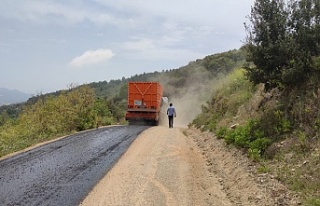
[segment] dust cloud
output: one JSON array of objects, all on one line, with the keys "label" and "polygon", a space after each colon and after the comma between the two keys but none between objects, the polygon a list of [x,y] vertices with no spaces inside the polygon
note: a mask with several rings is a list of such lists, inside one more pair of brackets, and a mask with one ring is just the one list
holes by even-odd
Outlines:
[{"label": "dust cloud", "polygon": [[168,94],[168,104],[163,104],[161,111],[160,124],[162,126],[168,126],[168,119],[166,115],[166,111],[170,103],[172,103],[176,110],[177,116],[174,120],[174,127],[180,127],[185,128],[195,119],[197,115],[201,113],[201,105],[205,104],[211,97],[213,91],[214,79],[210,78],[211,75],[206,72],[200,72],[202,73],[195,74],[188,78],[184,87],[181,89],[174,88],[168,84],[163,85],[166,93]]},{"label": "dust cloud", "polygon": [[177,116],[174,120],[174,126],[177,127],[187,127],[189,123],[191,123],[195,118],[201,111],[201,105],[205,102],[201,102],[199,95],[200,94],[186,94],[180,98],[176,97],[172,98],[170,101],[173,105],[175,108],[177,115]]}]

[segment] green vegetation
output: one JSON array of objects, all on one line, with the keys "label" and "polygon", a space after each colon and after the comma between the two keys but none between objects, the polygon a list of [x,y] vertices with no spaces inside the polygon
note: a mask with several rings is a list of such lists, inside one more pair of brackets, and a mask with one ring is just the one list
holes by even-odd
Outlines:
[{"label": "green vegetation", "polygon": [[318,80],[319,76],[314,76],[304,83],[298,88],[282,91],[275,89],[268,92],[264,91],[263,84],[255,85],[246,79],[245,73],[243,69],[237,69],[224,77],[214,89],[212,98],[206,104],[202,106],[202,112],[193,120],[192,125],[202,130],[208,130],[214,132],[218,138],[222,139],[228,144],[247,152],[248,157],[262,165],[258,169],[258,173],[267,172],[271,173],[291,189],[299,193],[301,198],[305,200],[305,205],[317,205],[320,198],[319,188],[320,182],[320,174],[319,170],[320,158],[319,120],[320,118],[318,110],[320,106],[320,84]]},{"label": "green vegetation", "polygon": [[[320,26],[320,1],[316,0],[282,1],[268,0],[270,1],[257,0],[252,10],[250,20],[252,25],[247,27],[248,35],[246,47],[248,53],[247,61],[252,62],[254,66],[246,67],[248,79],[256,84],[263,83],[265,90],[273,93],[273,100],[269,99],[261,108],[260,120],[264,120],[259,127],[271,132],[265,136],[273,143],[264,153],[266,157],[271,158],[291,155],[291,159],[278,159],[276,171],[280,180],[287,183],[290,188],[301,193],[308,205],[315,205],[319,204],[320,193],[319,189],[320,181],[318,168],[319,164],[319,111],[319,86]],[[284,142],[288,144],[279,144],[279,141]]]},{"label": "green vegetation", "polygon": [[0,156],[42,141],[73,132],[93,128],[98,124],[107,125],[114,123],[124,123],[123,119],[126,107],[127,95],[127,81],[159,81],[164,87],[164,95],[184,101],[196,100],[186,112],[190,113],[202,102],[201,113],[189,124],[204,131],[208,130],[214,133],[228,144],[246,152],[249,157],[260,164],[259,173],[269,172],[297,193],[304,201],[304,206],[320,205],[320,148],[320,78],[320,0],[299,0],[295,1],[273,0],[256,0],[249,18],[250,24],[246,24],[247,36],[245,44],[241,49],[212,55],[193,61],[181,68],[145,74],[136,75],[130,78],[93,83],[68,90],[45,95],[39,95],[29,100],[26,105],[0,107]]},{"label": "green vegetation", "polygon": [[[173,69],[160,72],[138,74],[127,79],[96,82],[90,84],[77,86],[71,84],[69,89],[46,94],[40,94],[31,98],[25,103],[4,106],[0,107],[0,156],[8,154],[25,148],[29,146],[61,136],[83,130],[94,128],[98,126],[114,124],[126,124],[124,117],[127,101],[127,82],[132,81],[159,81],[164,87],[164,95],[170,98],[182,99],[187,95],[192,94],[185,99],[189,100],[190,97],[195,100],[190,106],[193,108],[199,105],[199,97],[203,102],[208,98],[207,91],[212,84],[212,80],[224,73],[224,69],[231,69],[235,65],[241,65],[244,61],[244,50],[233,50],[226,52],[208,56],[203,59],[190,62],[189,64],[178,69]],[[223,70],[217,70],[211,65],[219,65]],[[201,96],[205,93],[205,97]]]},{"label": "green vegetation", "polygon": [[207,104],[202,106],[202,113],[192,122],[198,127],[200,127],[204,130],[208,130],[217,132],[216,129],[221,127],[220,121],[231,121],[232,118],[237,115],[238,108],[250,99],[254,93],[255,87],[245,78],[243,69],[236,69],[223,78],[216,82],[214,89],[214,95],[211,100],[208,101]]},{"label": "green vegetation", "polygon": [[21,112],[23,107],[23,103],[18,103],[20,104],[16,104],[6,105],[0,106],[0,126],[4,124],[5,122],[10,120],[11,119],[16,119],[19,115]]},{"label": "green vegetation", "polygon": [[314,0],[283,1],[267,0],[256,0],[249,19],[251,24],[246,26],[248,36],[243,47],[247,54],[244,69],[236,69],[219,80],[219,86],[215,87],[212,98],[202,108],[202,112],[191,124],[203,130],[210,130],[227,143],[247,152],[248,157],[262,165],[257,172],[268,172],[284,183],[291,189],[299,194],[305,205],[319,205],[320,195],[320,173],[319,168],[320,160],[320,115],[319,111],[320,103],[320,43],[320,1]]},{"label": "green vegetation", "polygon": [[31,145],[63,135],[72,133],[78,131],[94,128],[99,124],[102,125],[109,125],[114,123],[114,118],[109,109],[106,101],[99,99],[95,99],[94,90],[85,85],[77,88],[72,88],[68,91],[63,91],[57,96],[51,96],[39,97],[37,101],[33,104],[27,104],[17,119],[8,119],[0,128],[0,156],[23,149]]},{"label": "green vegetation", "polygon": [[256,0],[249,19],[251,24],[246,26],[247,31],[246,48],[248,52],[247,61],[255,63],[253,67],[247,67],[248,75],[249,79],[255,83],[264,83],[266,90],[283,87],[295,87],[309,78],[312,73],[319,71],[314,65],[312,59],[320,55],[320,0],[301,0],[295,1],[273,0]]},{"label": "green vegetation", "polygon": [[[209,130],[216,133],[218,138],[222,138],[229,144],[233,144],[240,148],[243,148],[247,150],[249,155],[254,159],[259,160],[264,154],[268,147],[276,138],[272,140],[267,138],[271,133],[275,134],[277,131],[280,135],[284,130],[280,122],[284,120],[280,117],[278,117],[279,120],[272,129],[261,126],[263,124],[262,119],[256,119],[252,118],[253,115],[244,109],[252,110],[250,109],[255,106],[247,104],[253,98],[256,91],[259,87],[255,86],[246,79],[243,69],[236,69],[225,77],[224,79],[220,81],[220,86],[216,87],[214,94],[211,100],[207,102],[207,105],[202,106],[202,113],[197,118],[193,120],[192,124],[203,130]],[[237,118],[243,120],[239,121],[244,125],[239,125],[234,122]],[[233,125],[233,130],[228,128]]]}]

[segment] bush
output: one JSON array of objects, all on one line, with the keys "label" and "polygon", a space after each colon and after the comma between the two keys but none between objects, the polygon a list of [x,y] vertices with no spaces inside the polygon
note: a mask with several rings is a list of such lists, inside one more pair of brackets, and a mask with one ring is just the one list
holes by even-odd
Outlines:
[{"label": "bush", "polygon": [[39,97],[35,103],[27,105],[16,120],[8,121],[0,127],[0,156],[25,148],[36,143],[51,139],[57,136],[62,135],[69,134],[75,131],[79,131],[97,127],[98,120],[103,125],[109,125],[114,122],[113,117],[107,105],[107,102],[96,98],[92,89],[86,86],[82,86],[77,88],[72,88],[68,91],[61,92],[59,96],[53,96]]},{"label": "bush", "polygon": [[202,112],[197,118],[193,120],[192,124],[199,128],[203,128],[204,130],[217,131],[221,125],[220,126],[220,121],[225,119],[232,118],[236,115],[240,107],[251,98],[255,91],[255,89],[249,81],[245,77],[243,69],[236,69],[226,76],[220,81],[216,83],[216,87],[214,92],[214,96],[206,104],[202,106]]},{"label": "bush", "polygon": [[315,198],[314,198],[309,200],[308,200],[306,204],[306,206],[320,206],[320,199],[318,198],[319,199]]},{"label": "bush", "polygon": [[219,128],[216,134],[219,139],[225,138],[225,137],[227,133],[227,128],[226,127],[222,127],[220,128]]},{"label": "bush", "polygon": [[254,159],[258,159],[263,156],[267,148],[271,145],[272,141],[264,136],[264,132],[263,131],[259,129],[260,123],[259,121],[250,120],[247,124],[243,126],[239,126],[233,130],[228,130],[225,128],[220,128],[219,131],[218,136],[222,136],[226,142],[226,143],[231,144],[233,144],[238,147],[246,149],[248,151],[248,155]]}]

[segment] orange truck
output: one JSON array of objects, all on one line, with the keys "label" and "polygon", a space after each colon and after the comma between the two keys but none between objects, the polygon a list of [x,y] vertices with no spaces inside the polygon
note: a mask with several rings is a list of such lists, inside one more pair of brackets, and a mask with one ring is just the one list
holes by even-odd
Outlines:
[{"label": "orange truck", "polygon": [[128,82],[128,100],[127,111],[125,117],[126,120],[129,121],[129,124],[134,124],[140,122],[156,125],[159,123],[161,106],[162,104],[163,89],[158,82]]}]

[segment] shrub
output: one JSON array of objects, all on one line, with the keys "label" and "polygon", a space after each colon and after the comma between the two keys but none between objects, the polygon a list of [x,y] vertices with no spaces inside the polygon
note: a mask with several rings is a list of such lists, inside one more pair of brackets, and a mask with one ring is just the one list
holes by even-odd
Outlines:
[{"label": "shrub", "polygon": [[8,121],[0,127],[0,156],[22,149],[39,142],[53,138],[59,135],[69,134],[75,131],[83,130],[93,128],[97,126],[97,121],[101,121],[101,125],[108,125],[113,123],[113,117],[107,105],[107,102],[96,98],[92,89],[86,86],[82,86],[77,88],[72,88],[68,91],[61,92],[59,96],[53,96],[39,97],[36,102],[27,105],[16,120]]},{"label": "shrub", "polygon": [[311,199],[306,202],[306,206],[320,206],[320,198],[313,198]]},{"label": "shrub", "polygon": [[269,146],[271,145],[272,141],[264,136],[264,132],[259,128],[261,122],[256,120],[252,120],[247,123],[247,124],[243,126],[239,126],[233,130],[228,130],[225,128],[220,128],[218,133],[218,137],[223,137],[227,144],[233,144],[238,147],[241,148],[247,149],[248,153],[249,156],[253,159],[257,160],[262,157]]},{"label": "shrub", "polygon": [[220,128],[219,128],[216,134],[219,139],[221,139],[225,137],[227,133],[227,128],[226,127],[222,127]]}]

